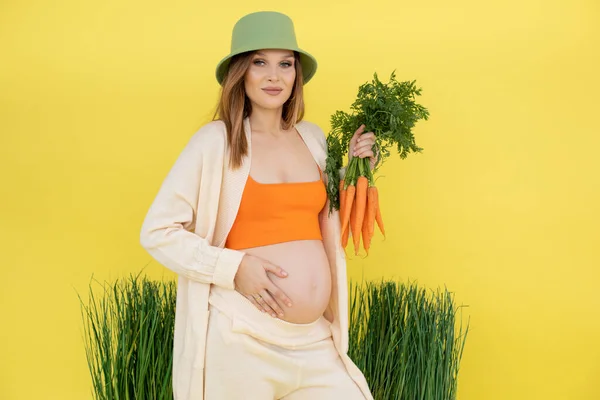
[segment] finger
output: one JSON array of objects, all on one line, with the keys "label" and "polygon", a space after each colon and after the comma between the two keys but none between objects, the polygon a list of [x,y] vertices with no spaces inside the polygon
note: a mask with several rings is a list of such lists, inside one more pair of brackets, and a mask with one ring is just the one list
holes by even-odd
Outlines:
[{"label": "finger", "polygon": [[363,123],[355,132],[352,138],[351,137],[351,142],[356,142],[363,132],[365,127],[365,126]]},{"label": "finger", "polygon": [[371,149],[372,150],[375,144],[375,142],[370,140],[367,141],[358,143],[354,146],[353,152],[356,156],[357,155],[361,152],[367,149]]},{"label": "finger", "polygon": [[360,158],[373,157],[374,157],[374,155],[373,151],[369,149],[370,150],[365,150],[361,152],[359,152],[357,156]]},{"label": "finger", "polygon": [[275,317],[277,316],[273,313],[279,314],[280,317],[284,316],[283,315],[283,310],[266,289],[263,289],[260,293],[260,294],[263,299],[273,311],[272,316]]},{"label": "finger", "polygon": [[261,295],[261,297],[255,298],[254,298],[257,303],[263,308],[264,312],[271,314],[274,317],[276,317],[275,313],[269,305]]},{"label": "finger", "polygon": [[360,142],[355,148],[355,152],[358,153],[363,151],[367,149],[372,150],[374,143],[373,141],[367,141],[363,142]]},{"label": "finger", "polygon": [[280,300],[281,303],[285,304],[289,307],[293,307],[291,301],[287,295],[276,285],[272,283],[268,289],[268,290],[274,298]]},{"label": "finger", "polygon": [[279,277],[284,278],[288,276],[287,272],[280,267],[267,262],[265,262],[264,264],[263,262],[263,267],[268,271],[273,273]]},{"label": "finger", "polygon": [[365,145],[369,145],[370,144],[371,146],[375,143],[376,139],[374,135],[375,134],[371,134],[365,133],[359,136],[354,144],[355,149],[359,146]]},{"label": "finger", "polygon": [[274,311],[262,296],[262,292],[255,293],[257,294],[252,295],[253,299],[262,307],[265,312],[270,314],[274,316]]},{"label": "finger", "polygon": [[245,296],[254,306],[262,312],[266,312],[264,308],[250,295],[246,295],[248,296]]},{"label": "finger", "polygon": [[262,312],[265,313],[267,312],[263,306],[257,302],[255,298],[251,296],[248,296],[248,298],[255,307]]},{"label": "finger", "polygon": [[375,141],[375,134],[372,132],[368,132],[360,135],[360,137],[356,141],[362,143],[363,141],[370,140]]}]

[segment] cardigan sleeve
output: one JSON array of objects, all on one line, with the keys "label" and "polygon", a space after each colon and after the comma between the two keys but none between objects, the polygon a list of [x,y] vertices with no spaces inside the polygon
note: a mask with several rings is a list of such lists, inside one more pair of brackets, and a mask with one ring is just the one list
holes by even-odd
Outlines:
[{"label": "cardigan sleeve", "polygon": [[210,145],[210,141],[201,141],[199,137],[203,132],[199,131],[192,137],[175,162],[161,186],[143,221],[140,234],[140,244],[157,261],[174,272],[189,279],[203,283],[210,283],[230,289],[234,289],[234,277],[245,253],[239,251],[211,245],[207,239],[193,232],[197,218],[216,218],[216,211],[218,207],[218,197],[213,194],[219,192],[220,180],[215,179],[202,182],[202,146]]}]

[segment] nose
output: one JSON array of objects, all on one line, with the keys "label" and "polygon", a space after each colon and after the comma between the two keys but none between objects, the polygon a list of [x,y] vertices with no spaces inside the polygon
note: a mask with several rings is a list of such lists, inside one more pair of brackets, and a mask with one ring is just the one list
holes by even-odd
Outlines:
[{"label": "nose", "polygon": [[277,82],[279,79],[277,66],[273,66],[269,68],[267,78],[269,82]]}]

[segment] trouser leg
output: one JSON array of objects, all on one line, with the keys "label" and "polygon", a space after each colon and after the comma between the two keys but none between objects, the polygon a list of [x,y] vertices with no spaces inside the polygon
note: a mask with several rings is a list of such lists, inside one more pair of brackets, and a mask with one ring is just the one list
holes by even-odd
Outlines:
[{"label": "trouser leg", "polygon": [[365,397],[360,389],[350,376],[347,371],[331,339],[331,338],[307,346],[301,353],[301,365],[300,384],[299,388],[288,394],[280,400],[328,400],[333,399],[356,400],[364,400]]},{"label": "trouser leg", "polygon": [[210,313],[207,337],[205,368],[205,400],[271,400],[276,398],[276,394],[289,381],[292,386],[296,381],[295,368],[286,364],[287,360],[252,336],[231,331],[231,320],[224,314],[213,307]]}]

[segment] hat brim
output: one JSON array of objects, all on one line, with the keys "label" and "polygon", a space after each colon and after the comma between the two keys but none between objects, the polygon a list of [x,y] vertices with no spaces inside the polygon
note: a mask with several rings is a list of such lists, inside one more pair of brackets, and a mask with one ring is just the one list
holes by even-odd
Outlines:
[{"label": "hat brim", "polygon": [[[288,50],[298,51],[303,72],[303,84],[306,85],[312,78],[315,74],[317,69],[317,61],[311,54],[298,48]],[[260,50],[258,49],[241,49],[231,53],[222,59],[218,64],[216,70],[216,78],[219,84],[221,85],[228,69],[231,58],[236,55],[252,51]]]}]

